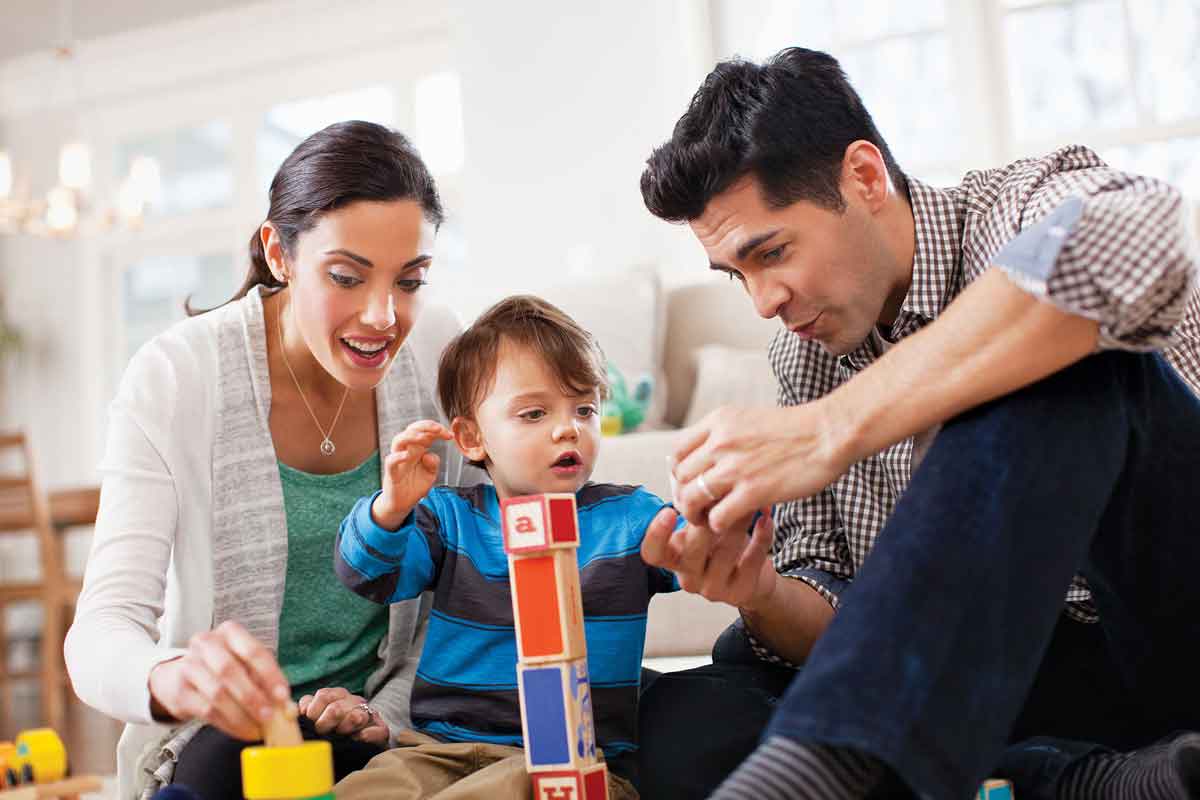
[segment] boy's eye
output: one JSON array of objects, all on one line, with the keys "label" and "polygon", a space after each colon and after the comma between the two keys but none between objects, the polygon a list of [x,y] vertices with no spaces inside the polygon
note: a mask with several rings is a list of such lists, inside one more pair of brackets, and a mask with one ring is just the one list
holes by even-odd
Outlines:
[{"label": "boy's eye", "polygon": [[348,288],[356,286],[363,282],[359,279],[352,276],[343,274],[336,272],[330,272],[329,277],[336,285]]},{"label": "boy's eye", "polygon": [[533,409],[519,413],[519,416],[524,419],[531,421],[537,421],[544,417],[546,412],[541,409]]},{"label": "boy's eye", "polygon": [[597,414],[597,409],[592,405],[587,405],[583,406],[580,406],[577,413],[582,417],[589,417]]}]

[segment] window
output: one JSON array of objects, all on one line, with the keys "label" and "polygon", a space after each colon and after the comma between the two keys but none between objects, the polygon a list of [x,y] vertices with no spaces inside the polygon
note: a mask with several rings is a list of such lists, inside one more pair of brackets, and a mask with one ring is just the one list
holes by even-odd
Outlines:
[{"label": "window", "polygon": [[905,171],[935,183],[951,182],[965,169],[989,167],[1023,156],[1038,155],[1070,141],[1090,145],[1117,167],[1169,180],[1197,199],[1200,193],[1200,0],[964,0],[954,3],[932,0],[900,4],[874,0],[863,3],[711,0],[716,56],[723,59],[737,53],[759,61],[787,44],[827,50],[840,60]]},{"label": "window", "polygon": [[232,255],[228,252],[217,251],[197,254],[189,252],[144,257],[125,267],[121,273],[121,304],[124,327],[125,359],[131,357],[141,345],[174,323],[185,318],[184,303],[188,301],[193,309],[208,309],[221,304],[230,298],[240,283],[235,272]]},{"label": "window", "polygon": [[192,212],[231,207],[233,203],[234,180],[231,150],[232,128],[228,121],[212,121],[203,124],[127,140],[118,145],[114,159],[116,175],[133,175],[153,184],[143,187],[142,197],[148,200],[144,213],[150,219],[183,215]]}]

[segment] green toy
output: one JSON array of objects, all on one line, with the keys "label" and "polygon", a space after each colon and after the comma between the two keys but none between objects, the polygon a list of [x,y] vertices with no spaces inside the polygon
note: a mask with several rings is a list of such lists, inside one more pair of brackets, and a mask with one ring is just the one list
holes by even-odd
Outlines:
[{"label": "green toy", "polygon": [[602,405],[601,416],[601,427],[603,435],[616,435],[634,430],[645,418],[653,390],[653,379],[648,375],[644,375],[639,378],[630,390],[622,373],[613,363],[607,362],[606,368],[609,385],[609,395]]}]

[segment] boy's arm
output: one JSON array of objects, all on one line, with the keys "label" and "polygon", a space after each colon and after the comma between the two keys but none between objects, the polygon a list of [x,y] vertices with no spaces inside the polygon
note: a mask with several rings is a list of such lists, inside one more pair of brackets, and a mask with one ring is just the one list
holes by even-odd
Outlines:
[{"label": "boy's arm", "polygon": [[416,597],[433,583],[444,552],[440,523],[433,503],[428,499],[422,501],[404,519],[397,530],[390,530],[380,526],[372,517],[371,507],[379,496],[379,492],[361,499],[341,524],[335,545],[334,562],[335,573],[345,586],[361,596],[379,603],[390,603]]}]

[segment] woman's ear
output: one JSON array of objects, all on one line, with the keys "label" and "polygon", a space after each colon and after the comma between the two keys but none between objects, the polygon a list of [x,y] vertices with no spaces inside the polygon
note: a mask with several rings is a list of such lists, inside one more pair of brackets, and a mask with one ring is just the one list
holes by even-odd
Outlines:
[{"label": "woman's ear", "polygon": [[459,416],[452,421],[450,428],[457,446],[466,458],[471,461],[485,462],[487,455],[483,440],[482,433],[477,423],[472,419]]},{"label": "woman's ear", "polygon": [[263,247],[263,251],[269,268],[277,281],[282,284],[287,284],[290,277],[285,262],[281,239],[276,228],[271,222],[267,221],[260,227],[260,235]]}]

